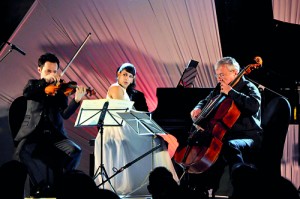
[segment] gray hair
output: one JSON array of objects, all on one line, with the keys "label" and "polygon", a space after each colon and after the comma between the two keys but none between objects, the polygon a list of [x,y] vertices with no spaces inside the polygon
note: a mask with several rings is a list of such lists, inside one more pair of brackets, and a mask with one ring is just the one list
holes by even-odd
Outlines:
[{"label": "gray hair", "polygon": [[240,70],[240,66],[239,64],[234,58],[230,57],[224,57],[222,58],[218,61],[217,62],[214,67],[215,69],[215,70],[222,66],[223,65],[225,65],[230,71],[235,70],[237,70],[238,73]]}]

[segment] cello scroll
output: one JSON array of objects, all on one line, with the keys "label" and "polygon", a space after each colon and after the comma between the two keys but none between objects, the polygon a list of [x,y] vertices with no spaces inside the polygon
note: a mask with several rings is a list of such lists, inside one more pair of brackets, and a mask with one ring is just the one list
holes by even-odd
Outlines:
[{"label": "cello scroll", "polygon": [[243,70],[241,70],[237,76],[229,85],[232,87],[237,83],[244,74],[249,75],[252,70],[257,69],[262,66],[262,64],[263,62],[261,57],[257,56],[254,59],[256,63],[254,64],[250,64],[246,66]]}]

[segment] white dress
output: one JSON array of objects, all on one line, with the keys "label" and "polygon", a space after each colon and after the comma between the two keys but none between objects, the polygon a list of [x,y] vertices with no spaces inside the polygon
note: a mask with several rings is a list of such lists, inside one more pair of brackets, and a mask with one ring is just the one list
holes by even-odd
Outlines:
[{"label": "white dress", "polygon": [[[101,188],[109,189],[116,192],[119,195],[129,195],[133,196],[144,195],[150,195],[147,189],[148,181],[148,175],[152,169],[159,166],[163,166],[171,171],[175,180],[179,183],[179,180],[169,154],[165,143],[163,139],[159,137],[155,137],[151,135],[139,135],[128,125],[123,121],[123,126],[103,126],[103,166],[110,180],[105,182],[105,175],[96,174],[95,183]],[[101,134],[98,132],[95,142],[94,150],[95,160],[95,172],[99,173],[101,170],[100,166],[101,164]],[[148,152],[159,144],[163,147],[161,147],[148,154]],[[124,88],[122,88],[124,91],[125,99],[130,100]],[[118,85],[117,83],[110,86]],[[108,94],[107,97],[109,99]]]}]

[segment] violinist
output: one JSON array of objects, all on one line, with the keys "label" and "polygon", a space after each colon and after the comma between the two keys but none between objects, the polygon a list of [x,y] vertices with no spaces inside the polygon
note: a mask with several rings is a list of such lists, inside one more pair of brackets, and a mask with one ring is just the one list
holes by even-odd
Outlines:
[{"label": "violinist", "polygon": [[55,197],[55,186],[63,172],[69,171],[75,169],[79,166],[82,151],[80,147],[69,138],[63,124],[63,120],[67,119],[75,112],[86,93],[86,88],[82,86],[77,86],[74,95],[68,104],[68,96],[64,95],[64,91],[57,88],[50,94],[45,94],[45,87],[62,81],[58,72],[60,62],[54,54],[48,53],[44,53],[38,60],[38,65],[37,70],[40,75],[40,79],[33,79],[29,80],[23,91],[23,95],[27,101],[27,110],[22,124],[15,138],[18,145],[16,149],[15,156],[21,162],[26,165],[28,171],[30,182],[30,195],[34,197]]},{"label": "violinist", "polygon": [[[217,61],[214,67],[218,84],[216,88],[204,99],[199,102],[191,112],[191,118],[195,121],[199,116],[204,106],[215,97],[220,94],[224,95],[232,100],[240,112],[240,114],[238,118],[231,128],[228,130],[223,138],[223,143],[219,157],[215,164],[221,165],[222,170],[227,164],[229,167],[231,182],[233,186],[232,198],[246,198],[238,194],[242,193],[238,188],[242,182],[239,181],[244,171],[249,174],[257,169],[247,161],[250,159],[255,159],[248,156],[253,155],[259,150],[261,143],[262,135],[261,120],[261,96],[257,87],[243,76],[237,81],[235,85],[231,85],[230,83],[237,78],[240,71],[239,63],[232,57],[224,57]],[[250,179],[242,179],[246,181]]]}]

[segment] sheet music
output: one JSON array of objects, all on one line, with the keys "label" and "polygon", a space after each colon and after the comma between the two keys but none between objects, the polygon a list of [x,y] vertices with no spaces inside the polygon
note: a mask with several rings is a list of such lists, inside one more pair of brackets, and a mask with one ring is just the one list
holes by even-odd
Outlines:
[{"label": "sheet music", "polygon": [[197,74],[197,70],[196,68],[199,62],[195,60],[190,60],[190,61],[188,65],[185,69],[183,73],[177,86],[177,88],[179,87],[188,88],[192,88],[194,87],[193,83]]},{"label": "sheet music", "polygon": [[99,118],[104,104],[107,100],[109,102],[108,109],[105,116],[104,121],[104,126],[118,126],[122,125],[123,119],[116,113],[119,112],[126,112],[131,110],[133,106],[134,102],[132,101],[125,100],[109,99],[94,99],[90,100],[83,100],[78,114],[75,123],[74,127],[89,126],[97,126],[98,124]]}]

